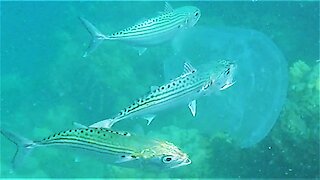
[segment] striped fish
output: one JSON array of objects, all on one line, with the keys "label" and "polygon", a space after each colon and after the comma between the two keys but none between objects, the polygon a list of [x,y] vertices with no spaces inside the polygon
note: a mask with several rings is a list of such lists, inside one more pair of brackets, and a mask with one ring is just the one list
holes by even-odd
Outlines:
[{"label": "striped fish", "polygon": [[82,57],[85,57],[96,49],[102,41],[106,40],[119,41],[125,42],[134,46],[139,47],[139,56],[150,46],[156,45],[171,39],[178,33],[182,30],[192,27],[196,24],[200,17],[200,11],[197,7],[191,6],[186,6],[174,9],[166,2],[164,12],[158,16],[144,21],[129,27],[117,32],[107,35],[102,33],[91,23],[87,20],[81,17],[80,19],[91,35],[92,36],[92,40],[87,50]]},{"label": "striped fish", "polygon": [[224,60],[220,60],[212,67],[211,71],[200,73],[189,63],[184,63],[184,72],[178,77],[170,81],[170,82],[159,87],[155,87],[151,88],[151,92],[135,101],[130,105],[119,112],[117,115],[110,119],[106,119],[93,124],[89,127],[101,127],[108,128],[112,127],[115,123],[124,119],[140,116],[147,120],[149,125],[154,118],[156,112],[169,108],[182,103],[189,104],[188,106],[193,116],[196,116],[196,99],[204,95],[210,94],[211,92],[216,91],[224,90],[233,85],[234,83],[233,79],[236,67],[234,63]]},{"label": "striped fish", "polygon": [[190,164],[191,162],[186,153],[184,153],[177,147],[171,143],[165,141],[161,141],[150,139],[143,137],[136,136],[127,132],[122,132],[101,128],[79,128],[56,133],[40,140],[36,141],[32,141],[18,136],[11,132],[1,129],[1,133],[11,141],[16,144],[18,149],[13,159],[13,164],[14,166],[21,161],[22,157],[35,148],[50,146],[61,146],[70,147],[90,152],[94,152],[100,154],[108,162],[129,167],[139,167],[146,168],[150,167],[163,168],[174,168]]}]

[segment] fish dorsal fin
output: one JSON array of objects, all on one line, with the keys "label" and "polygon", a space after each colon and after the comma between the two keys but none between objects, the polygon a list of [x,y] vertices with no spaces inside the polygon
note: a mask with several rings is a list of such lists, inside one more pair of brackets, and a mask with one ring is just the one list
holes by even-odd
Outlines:
[{"label": "fish dorsal fin", "polygon": [[167,13],[175,11],[174,10],[172,6],[167,2],[165,2],[164,13]]},{"label": "fish dorsal fin", "polygon": [[140,19],[136,22],[136,24],[140,24],[143,23],[148,20],[148,18],[144,17]]},{"label": "fish dorsal fin", "polygon": [[151,86],[150,91],[151,89],[151,92],[156,90],[160,87],[158,86]]},{"label": "fish dorsal fin", "polygon": [[183,75],[185,75],[193,73],[197,71],[189,62],[185,62],[184,64],[184,68]]},{"label": "fish dorsal fin", "polygon": [[78,128],[88,128],[88,127],[82,124],[77,122],[73,122],[73,125]]}]

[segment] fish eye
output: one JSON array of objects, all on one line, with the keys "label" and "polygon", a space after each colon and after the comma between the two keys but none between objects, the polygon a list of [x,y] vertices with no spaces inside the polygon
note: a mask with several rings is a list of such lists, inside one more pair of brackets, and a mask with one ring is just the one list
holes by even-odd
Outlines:
[{"label": "fish eye", "polygon": [[162,161],[165,163],[169,163],[173,160],[172,156],[166,156],[162,158]]},{"label": "fish eye", "polygon": [[199,14],[199,12],[197,12],[193,15],[198,16]]}]

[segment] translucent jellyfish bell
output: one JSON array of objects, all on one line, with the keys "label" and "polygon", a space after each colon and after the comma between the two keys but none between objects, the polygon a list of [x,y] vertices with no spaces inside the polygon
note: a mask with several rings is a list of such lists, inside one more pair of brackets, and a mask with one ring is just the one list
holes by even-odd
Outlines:
[{"label": "translucent jellyfish bell", "polygon": [[254,30],[234,28],[213,28],[197,27],[176,38],[174,45],[176,54],[166,60],[164,71],[167,78],[173,77],[181,73],[183,61],[188,61],[200,71],[209,68],[213,61],[220,59],[227,59],[233,61],[237,64],[237,71],[234,79],[236,82],[233,86],[216,94],[199,99],[198,103],[196,119],[190,123],[190,127],[197,127],[201,131],[207,132],[212,134],[219,133],[227,133],[242,147],[249,147],[261,141],[270,131],[278,118],[286,97],[288,80],[287,73],[287,64],[285,59],[281,52],[268,36]]}]

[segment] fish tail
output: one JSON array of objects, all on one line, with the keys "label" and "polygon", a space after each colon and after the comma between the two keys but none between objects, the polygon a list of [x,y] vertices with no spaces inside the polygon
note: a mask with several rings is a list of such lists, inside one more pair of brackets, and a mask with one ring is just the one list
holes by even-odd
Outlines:
[{"label": "fish tail", "polygon": [[79,17],[79,18],[88,31],[91,35],[92,38],[90,43],[86,51],[83,56],[83,57],[87,57],[88,55],[89,54],[93,52],[101,43],[103,41],[108,38],[97,29],[94,25],[84,18],[83,17]]},{"label": "fish tail", "polygon": [[12,160],[12,170],[16,169],[17,166],[22,163],[24,159],[30,152],[34,147],[34,145],[37,145],[33,141],[20,136],[12,132],[2,129],[0,129],[1,133],[2,134],[9,140],[14,143],[17,147],[17,149],[14,156]]},{"label": "fish tail", "polygon": [[118,120],[110,119],[107,119],[100,121],[89,126],[89,127],[102,128],[111,128],[117,121],[118,123]]}]

